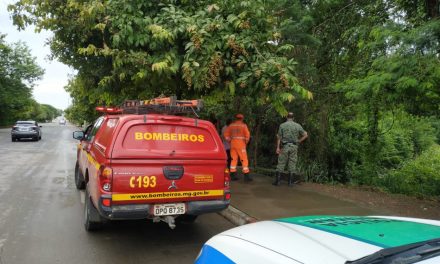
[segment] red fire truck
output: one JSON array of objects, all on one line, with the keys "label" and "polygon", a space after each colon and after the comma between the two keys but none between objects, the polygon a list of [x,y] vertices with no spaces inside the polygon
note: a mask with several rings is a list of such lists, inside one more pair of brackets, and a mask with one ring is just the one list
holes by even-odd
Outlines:
[{"label": "red fire truck", "polygon": [[173,97],[142,101],[127,101],[119,108],[100,107],[96,109],[104,113],[94,124],[81,131],[74,132],[73,137],[79,140],[75,170],[75,184],[78,189],[85,189],[85,203],[84,224],[87,231],[99,229],[105,220],[139,219],[151,219],[155,222],[164,221],[173,229],[177,221],[193,222],[198,215],[226,210],[230,202],[229,173],[226,167],[226,156],[221,139],[212,123],[196,118],[189,118],[180,114],[195,113],[203,106],[200,100],[180,101]]}]

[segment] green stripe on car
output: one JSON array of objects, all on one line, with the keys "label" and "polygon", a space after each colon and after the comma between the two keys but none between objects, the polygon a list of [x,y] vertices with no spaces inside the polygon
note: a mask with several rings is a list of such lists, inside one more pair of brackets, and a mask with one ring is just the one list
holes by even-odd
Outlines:
[{"label": "green stripe on car", "polygon": [[307,216],[303,217],[297,217],[277,219],[275,221],[293,224],[312,228],[346,237],[374,245],[385,248],[393,247],[435,239],[440,237],[440,226],[384,218],[355,216],[343,216]]}]

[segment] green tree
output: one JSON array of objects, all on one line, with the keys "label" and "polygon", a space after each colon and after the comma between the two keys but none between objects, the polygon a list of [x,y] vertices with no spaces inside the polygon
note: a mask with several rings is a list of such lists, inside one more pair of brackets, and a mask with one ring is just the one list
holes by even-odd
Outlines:
[{"label": "green tree", "polygon": [[[336,1],[301,1],[300,5],[295,1],[289,1],[294,10],[284,9],[284,20],[283,35],[286,41],[295,45],[295,53],[290,55],[299,63],[298,77],[302,84],[310,88],[314,95],[314,101],[309,105],[304,105],[297,101],[292,106],[301,122],[306,121],[311,137],[308,143],[309,148],[303,157],[319,162],[328,179],[334,179],[342,181],[357,181],[361,183],[373,183],[378,176],[386,170],[387,153],[392,149],[394,142],[387,135],[397,135],[399,130],[397,125],[404,121],[415,121],[411,116],[432,117],[432,120],[438,120],[439,113],[440,94],[438,79],[439,23],[435,16],[430,15],[430,1],[418,1],[416,6],[412,1],[358,1],[338,0]],[[411,143],[406,154],[401,153],[400,163],[413,157],[412,153],[421,153],[430,146],[425,144],[416,152],[412,152],[419,143]],[[401,130],[403,138],[411,138],[413,133],[410,129]],[[423,127],[436,123],[427,117]],[[428,128],[426,137],[431,138],[433,131]],[[411,125],[421,125],[420,121]],[[307,38],[309,44],[303,45]],[[303,19],[291,19],[299,17]]]},{"label": "green tree", "polygon": [[[54,2],[22,0],[8,8],[13,12],[15,24],[22,28],[31,22],[41,29],[53,30],[55,34],[51,42],[52,53],[63,62],[78,70],[80,82],[91,83],[87,88],[88,100],[97,103],[114,104],[128,98],[143,98],[165,94],[175,94],[180,97],[207,96],[220,93],[225,97],[252,97],[258,105],[272,104],[279,113],[286,114],[286,109],[282,103],[293,100],[295,96],[311,98],[311,93],[301,86],[295,76],[295,61],[285,56],[291,51],[293,45],[280,43],[279,22],[274,17],[273,5],[278,1],[235,1],[231,0],[213,1],[122,1]],[[84,99],[78,97],[77,104]],[[91,105],[82,105],[90,109]]]},{"label": "green tree", "polygon": [[34,119],[40,122],[52,121],[52,120],[58,116],[60,116],[62,111],[50,105],[45,104],[41,104],[39,105],[40,111],[41,112],[37,115],[34,114]]},{"label": "green tree", "polygon": [[388,128],[381,127],[381,123],[389,112],[394,112],[398,109],[403,108],[407,114],[428,117],[433,116],[440,117],[440,110],[438,106],[440,102],[440,66],[438,58],[439,45],[436,36],[440,30],[440,23],[436,21],[428,21],[420,25],[414,25],[398,22],[391,17],[383,24],[371,25],[368,35],[357,42],[358,51],[365,59],[357,61],[349,77],[334,86],[336,91],[343,93],[346,99],[362,111],[355,111],[358,120],[364,119],[366,140],[364,147],[364,157],[360,165],[365,168],[364,175],[370,175],[362,180],[371,183],[381,170],[381,153],[387,149],[380,137]]},{"label": "green tree", "polygon": [[8,125],[18,119],[26,117],[26,112],[29,111],[33,101],[32,96],[32,87],[34,82],[40,78],[44,72],[35,62],[35,58],[30,55],[30,52],[27,46],[21,42],[9,44],[4,40],[5,36],[0,34],[0,106],[0,125]]}]

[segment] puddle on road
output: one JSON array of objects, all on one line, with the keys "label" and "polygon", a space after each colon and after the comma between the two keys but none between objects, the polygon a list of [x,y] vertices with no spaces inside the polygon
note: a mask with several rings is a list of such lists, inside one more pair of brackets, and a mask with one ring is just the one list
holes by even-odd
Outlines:
[{"label": "puddle on road", "polygon": [[270,219],[303,215],[369,215],[386,214],[386,212],[375,211],[371,209],[359,206],[355,203],[341,200],[310,191],[300,190],[300,187],[289,187],[284,183],[280,186],[276,187],[272,186],[269,178],[267,179],[256,179],[256,182],[249,184],[242,183],[240,182],[232,186],[232,193],[231,204],[240,210],[245,212],[250,215],[259,219]]}]

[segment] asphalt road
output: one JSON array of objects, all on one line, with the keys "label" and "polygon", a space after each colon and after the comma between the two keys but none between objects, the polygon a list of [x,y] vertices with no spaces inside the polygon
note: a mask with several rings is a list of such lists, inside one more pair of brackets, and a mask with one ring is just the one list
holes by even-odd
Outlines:
[{"label": "asphalt road", "polygon": [[63,126],[54,123],[42,125],[43,134],[41,142],[27,141],[11,142],[10,129],[0,129],[0,264],[53,263],[69,264],[74,263],[180,263],[192,263],[204,242],[212,236],[234,226],[218,214],[202,215],[193,225],[179,225],[172,231],[165,223],[154,224],[149,221],[121,221],[108,223],[102,231],[91,233],[84,231],[83,220],[84,192],[76,190],[74,183],[74,168],[76,157],[76,141],[72,137],[72,132],[78,129],[72,126]]}]

